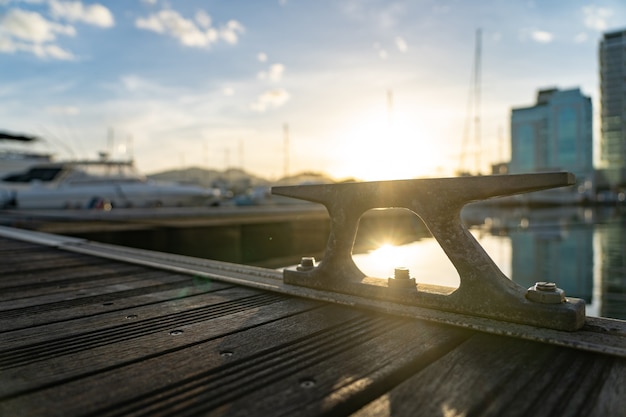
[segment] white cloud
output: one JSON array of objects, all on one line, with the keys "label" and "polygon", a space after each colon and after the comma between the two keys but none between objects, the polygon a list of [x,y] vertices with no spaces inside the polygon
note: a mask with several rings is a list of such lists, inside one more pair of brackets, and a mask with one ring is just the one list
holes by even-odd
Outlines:
[{"label": "white cloud", "polygon": [[257,74],[257,78],[261,80],[265,80],[267,79],[274,82],[280,81],[285,70],[284,64],[276,63],[278,64],[272,64],[267,71],[262,71]]},{"label": "white cloud", "polygon": [[268,72],[268,78],[272,81],[278,81],[281,79],[284,72],[285,68],[283,64],[278,63],[270,66],[270,68]]},{"label": "white cloud", "polygon": [[395,27],[400,19],[406,12],[406,6],[397,2],[377,2],[381,6],[375,6],[373,2],[357,0],[346,0],[340,3],[341,9],[349,18],[370,23],[384,29],[389,29]]},{"label": "white cloud", "polygon": [[533,30],[531,33],[531,38],[535,41],[541,43],[550,43],[553,39],[553,34],[549,32],[540,30]]},{"label": "white cloud", "polygon": [[112,27],[114,24],[114,18],[110,10],[100,4],[83,5],[81,1],[69,1],[49,0],[50,12],[53,17],[57,19],[64,19],[72,22],[76,21],[102,27]]},{"label": "white cloud", "polygon": [[519,38],[522,42],[528,39],[540,43],[549,43],[553,41],[554,37],[552,33],[534,28],[524,28],[519,31]]},{"label": "white cloud", "polygon": [[184,18],[177,12],[173,10],[162,10],[145,18],[140,18],[136,19],[135,24],[137,28],[148,30],[171,36],[178,40],[182,45],[193,47],[207,47],[221,39],[231,44],[237,43],[238,39],[238,33],[244,33],[244,27],[237,21],[231,20],[222,28],[219,31],[211,26],[211,17],[205,12],[201,11],[196,13],[195,19],[198,25],[191,20]]},{"label": "white cloud", "polygon": [[402,37],[398,36],[397,38],[396,36],[395,42],[396,46],[400,52],[404,53],[408,50],[408,46],[406,42]]},{"label": "white cloud", "polygon": [[236,44],[238,41],[238,34],[241,34],[245,32],[244,27],[238,22],[234,20],[230,20],[225,27],[220,29],[220,37],[228,43],[231,44]]},{"label": "white cloud", "polygon": [[49,57],[60,60],[74,60],[75,56],[70,52],[66,50],[55,44],[50,44],[52,45],[47,45],[43,46],[43,54],[38,54],[38,56],[43,57]]},{"label": "white cloud", "polygon": [[38,13],[19,9],[11,9],[0,20],[0,32],[15,38],[34,43],[42,43],[55,40],[57,34],[72,36],[76,33],[73,27],[59,24],[46,19]]},{"label": "white cloud", "polygon": [[197,11],[195,17],[196,22],[201,26],[206,29],[210,28],[212,24],[212,20],[209,14],[202,10]]},{"label": "white cloud", "polygon": [[609,8],[605,8],[593,5],[589,6],[585,6],[582,10],[584,15],[584,23],[586,27],[599,31],[603,31],[607,29],[608,25],[607,20],[613,15],[613,11]]},{"label": "white cloud", "polygon": [[259,54],[258,52],[257,58],[259,62],[266,62],[268,58],[268,57],[265,53],[261,52]]},{"label": "white cloud", "polygon": [[256,101],[250,105],[251,109],[257,112],[264,112],[270,108],[277,108],[283,106],[290,98],[289,93],[283,89],[275,89],[267,91],[258,97]]},{"label": "white cloud", "polygon": [[588,37],[587,33],[583,32],[579,33],[574,37],[574,42],[577,43],[584,43],[588,38]]},{"label": "white cloud", "polygon": [[74,27],[59,24],[46,19],[38,13],[19,9],[11,9],[0,20],[0,52],[5,53],[14,53],[18,51],[30,53],[40,58],[49,58],[61,60],[74,60],[75,56],[70,52],[51,42],[55,41],[58,35],[74,36],[76,33]]},{"label": "white cloud", "polygon": [[140,77],[136,75],[129,75],[121,76],[120,81],[124,89],[128,92],[136,93],[145,92],[160,94],[166,93],[167,89],[145,78]]},{"label": "white cloud", "polygon": [[223,88],[222,92],[224,96],[230,96],[234,95],[234,89],[230,87],[227,87]]},{"label": "white cloud", "polygon": [[213,43],[217,40],[217,34],[214,29],[200,30],[193,21],[184,18],[179,14],[172,10],[163,10],[146,18],[138,18],[135,23],[138,28],[150,30],[155,32],[169,35],[179,40],[180,43],[186,46],[201,47],[207,46]]},{"label": "white cloud", "polygon": [[5,53],[12,53],[16,52],[17,48],[14,42],[9,38],[4,36],[0,36],[0,52]]},{"label": "white cloud", "polygon": [[63,49],[57,45],[53,44],[43,44],[29,43],[18,41],[5,37],[0,37],[0,53],[9,53],[11,54],[20,51],[30,53],[40,58],[51,58],[61,60],[74,60],[75,56],[70,52]]}]

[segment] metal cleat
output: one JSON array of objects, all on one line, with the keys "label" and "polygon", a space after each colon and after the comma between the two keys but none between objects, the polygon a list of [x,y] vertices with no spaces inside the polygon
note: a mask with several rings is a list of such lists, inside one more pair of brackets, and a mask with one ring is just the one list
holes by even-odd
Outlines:
[{"label": "metal cleat", "polygon": [[[566,172],[550,173],[405,180],[299,186],[273,187],[271,193],[323,204],[329,212],[331,229],[324,257],[319,263],[308,260],[306,266],[284,269],[283,283],[392,301],[417,306],[560,330],[573,331],[582,327],[585,321],[585,305],[582,299],[565,298],[559,303],[538,302],[535,296],[526,297],[528,291],[505,276],[462,223],[459,213],[465,204],[486,199],[576,184],[574,175]],[[460,285],[457,290],[424,284],[416,286],[403,281],[398,285],[393,280],[368,277],[357,267],[352,258],[352,251],[360,218],[366,211],[378,208],[407,208],[421,218],[459,273]]]}]

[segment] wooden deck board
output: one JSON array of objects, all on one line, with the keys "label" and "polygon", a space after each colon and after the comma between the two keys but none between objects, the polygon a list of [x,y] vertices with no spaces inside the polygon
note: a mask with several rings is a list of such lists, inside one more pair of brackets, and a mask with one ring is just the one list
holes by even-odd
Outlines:
[{"label": "wooden deck board", "polygon": [[[133,265],[0,237],[0,254],[12,254],[4,275],[0,275],[0,301],[0,416],[78,416],[295,415],[413,416],[417,415],[514,416],[523,415],[624,416],[626,408],[626,358],[588,352],[449,326],[268,292],[146,266]],[[51,277],[45,267],[53,261],[59,266]],[[37,263],[28,257],[37,253]]]},{"label": "wooden deck board", "polygon": [[[602,415],[602,408],[610,405],[614,412],[608,415],[624,415],[626,408],[626,361],[602,355],[497,336],[477,334],[449,355],[396,387],[387,394],[358,412],[354,416],[385,415],[411,416],[416,415],[457,415],[461,414],[487,416],[557,416],[562,415],[579,416]],[[605,388],[615,391],[610,397],[600,397]],[[610,383],[607,378],[610,373],[614,379]],[[484,399],[479,403],[476,398]]]}]

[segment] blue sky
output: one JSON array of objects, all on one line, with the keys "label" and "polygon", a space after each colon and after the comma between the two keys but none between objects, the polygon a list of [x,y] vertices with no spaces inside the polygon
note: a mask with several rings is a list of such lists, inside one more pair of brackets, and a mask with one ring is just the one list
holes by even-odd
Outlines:
[{"label": "blue sky", "polygon": [[[37,135],[45,139],[43,146],[61,158],[95,156],[98,150],[111,150],[116,157],[134,157],[140,170],[148,173],[185,166],[238,167],[271,178],[305,170],[324,171],[339,178],[385,179],[452,175],[462,162],[472,171],[479,162],[484,173],[490,162],[509,158],[509,109],[533,104],[537,89],[547,87],[578,88],[593,99],[597,130],[598,99],[597,48],[603,32],[626,28],[626,3],[622,0],[591,1],[573,0],[527,1],[410,0],[404,1],[362,0],[254,0],[204,1],[118,0],[102,2],[47,0],[0,0],[0,129]],[[477,28],[482,28],[480,147],[477,153],[476,139],[464,136]],[[284,139],[284,124],[290,134],[287,148]]]}]

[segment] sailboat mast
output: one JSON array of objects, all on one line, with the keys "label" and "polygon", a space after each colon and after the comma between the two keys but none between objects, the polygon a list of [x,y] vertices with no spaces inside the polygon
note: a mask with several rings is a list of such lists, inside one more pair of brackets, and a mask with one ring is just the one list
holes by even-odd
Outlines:
[{"label": "sailboat mast", "polygon": [[[476,36],[472,72],[469,83],[469,88],[461,149],[458,174],[462,175],[480,175],[480,170],[481,125],[481,56],[482,51],[481,38],[481,29],[477,29]],[[466,161],[466,158],[470,157],[473,151],[474,157],[474,170],[472,173],[471,160]],[[473,144],[471,138],[473,132]]]},{"label": "sailboat mast", "polygon": [[481,43],[482,33],[481,29],[477,29],[476,34],[475,60],[474,65],[474,115],[475,155],[476,173],[480,175],[481,169],[480,151],[481,147],[481,51],[482,47]]}]

